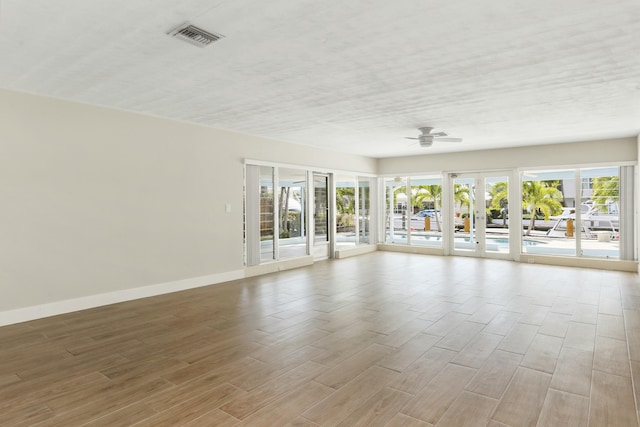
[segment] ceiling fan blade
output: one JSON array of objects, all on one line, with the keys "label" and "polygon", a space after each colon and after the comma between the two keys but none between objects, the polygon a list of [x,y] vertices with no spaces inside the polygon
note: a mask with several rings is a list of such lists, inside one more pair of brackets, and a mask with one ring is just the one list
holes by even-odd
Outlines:
[{"label": "ceiling fan blade", "polygon": [[445,132],[436,132],[434,133],[429,134],[430,136],[439,137],[444,137],[449,135]]},{"label": "ceiling fan blade", "polygon": [[436,137],[436,141],[445,142],[462,142],[463,140],[462,138],[448,137]]},{"label": "ceiling fan blade", "polygon": [[420,138],[414,137],[403,137],[406,139],[418,140]]}]

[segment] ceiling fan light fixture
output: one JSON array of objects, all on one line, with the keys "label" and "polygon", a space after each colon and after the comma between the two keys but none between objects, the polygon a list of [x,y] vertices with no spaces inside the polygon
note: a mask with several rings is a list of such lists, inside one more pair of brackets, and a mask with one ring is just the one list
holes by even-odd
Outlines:
[{"label": "ceiling fan light fixture", "polygon": [[429,147],[433,144],[434,140],[435,139],[431,136],[425,135],[420,135],[418,139],[419,143],[421,147]]},{"label": "ceiling fan light fixture", "polygon": [[447,133],[442,131],[434,132],[434,128],[429,126],[419,127],[418,129],[420,133],[418,137],[404,137],[408,139],[418,140],[420,147],[426,148],[432,146],[434,142],[438,141],[447,142],[462,142],[462,138],[454,137],[448,137]]}]

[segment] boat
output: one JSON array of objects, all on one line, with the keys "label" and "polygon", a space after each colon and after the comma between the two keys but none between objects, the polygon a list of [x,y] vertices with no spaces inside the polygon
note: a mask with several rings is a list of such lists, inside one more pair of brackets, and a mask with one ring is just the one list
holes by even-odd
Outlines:
[{"label": "boat", "polygon": [[[606,213],[598,206],[591,203],[581,203],[580,219],[582,224],[580,232],[582,238],[591,239],[597,239],[601,241],[619,240],[620,236],[619,231],[619,216],[615,214]],[[546,235],[550,237],[572,237],[567,234],[568,221],[573,221],[575,231],[577,229],[575,208],[565,208],[562,214],[554,218],[556,223],[547,231]]]}]

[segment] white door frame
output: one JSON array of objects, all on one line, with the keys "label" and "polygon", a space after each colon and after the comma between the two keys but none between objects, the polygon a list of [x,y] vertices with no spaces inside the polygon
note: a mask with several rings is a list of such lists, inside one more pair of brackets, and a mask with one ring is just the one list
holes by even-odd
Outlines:
[{"label": "white door frame", "polygon": [[[311,173],[311,184],[309,194],[311,211],[314,215],[309,215],[310,229],[309,238],[310,252],[315,261],[334,257],[335,249],[335,192],[333,189],[333,184],[332,173],[314,172]],[[327,228],[326,232],[327,240],[322,242],[316,242],[316,224],[315,219],[317,214],[316,207],[316,187],[316,178],[325,178],[326,186],[326,204]]]},{"label": "white door frame", "polygon": [[492,177],[507,177],[509,184],[509,205],[511,209],[512,216],[518,216],[520,204],[517,194],[518,188],[515,172],[511,170],[501,170],[497,171],[483,171],[447,174],[447,188],[449,212],[454,212],[455,207],[454,194],[454,179],[468,179],[473,180],[475,192],[474,199],[477,203],[473,207],[472,214],[472,222],[475,218],[475,228],[471,227],[470,241],[475,245],[473,249],[456,248],[456,242],[455,221],[452,214],[449,220],[446,253],[458,256],[468,256],[485,258],[508,259],[516,259],[517,250],[516,241],[520,240],[517,233],[519,221],[510,221],[507,235],[508,239],[508,252],[503,252],[487,250],[487,232],[486,221],[487,215],[485,207],[485,179]]}]

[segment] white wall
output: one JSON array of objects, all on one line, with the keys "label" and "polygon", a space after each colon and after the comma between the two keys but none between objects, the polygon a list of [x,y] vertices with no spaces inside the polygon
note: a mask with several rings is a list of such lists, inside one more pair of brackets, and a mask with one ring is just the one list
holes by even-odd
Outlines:
[{"label": "white wall", "polygon": [[[152,285],[167,284],[182,280],[243,270],[243,250],[242,243],[243,161],[247,158],[375,174],[376,160],[341,154],[198,126],[47,98],[0,90],[0,312]],[[225,203],[231,203],[232,213],[225,213]]]},{"label": "white wall", "polygon": [[459,172],[513,169],[526,167],[565,166],[612,162],[638,162],[638,142],[636,137],[609,140],[593,141],[514,148],[452,153],[405,157],[397,157],[378,160],[378,173],[382,175],[407,174],[444,171]]}]

